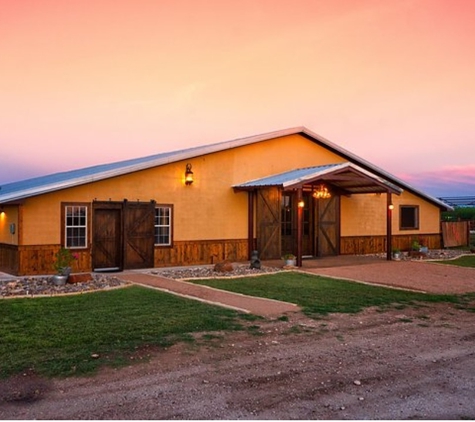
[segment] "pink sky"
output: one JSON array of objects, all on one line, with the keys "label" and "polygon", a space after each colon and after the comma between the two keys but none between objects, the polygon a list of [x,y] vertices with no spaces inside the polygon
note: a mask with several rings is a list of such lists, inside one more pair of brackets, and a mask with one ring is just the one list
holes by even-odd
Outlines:
[{"label": "pink sky", "polygon": [[187,0],[0,0],[0,184],[65,170],[237,138],[302,125],[435,196],[475,195],[475,0]]}]

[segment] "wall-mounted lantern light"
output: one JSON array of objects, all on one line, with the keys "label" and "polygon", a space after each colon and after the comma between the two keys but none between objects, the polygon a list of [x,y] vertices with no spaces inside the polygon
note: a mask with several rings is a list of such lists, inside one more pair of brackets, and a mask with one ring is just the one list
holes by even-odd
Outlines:
[{"label": "wall-mounted lantern light", "polygon": [[192,165],[189,163],[186,164],[185,179],[185,185],[191,185],[193,182],[193,174],[192,169],[191,171]]},{"label": "wall-mounted lantern light", "polygon": [[388,209],[391,210],[395,209],[394,208],[394,206],[392,203],[388,205]]},{"label": "wall-mounted lantern light", "polygon": [[304,200],[300,200],[297,205],[298,205],[299,208],[303,208],[305,207],[305,203]]}]

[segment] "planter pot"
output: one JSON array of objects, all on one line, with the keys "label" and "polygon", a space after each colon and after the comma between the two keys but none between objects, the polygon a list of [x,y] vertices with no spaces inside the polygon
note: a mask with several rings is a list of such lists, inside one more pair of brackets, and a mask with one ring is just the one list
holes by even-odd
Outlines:
[{"label": "planter pot", "polygon": [[400,260],[401,256],[401,254],[399,253],[393,253],[393,258],[396,260]]},{"label": "planter pot", "polygon": [[67,281],[69,276],[67,275],[54,275],[52,280],[54,285],[58,286],[65,285]]},{"label": "planter pot", "polygon": [[285,260],[285,266],[296,266],[296,260],[294,259],[287,259],[289,260]]},{"label": "planter pot", "polygon": [[420,247],[419,252],[427,254],[428,252],[428,247]]}]

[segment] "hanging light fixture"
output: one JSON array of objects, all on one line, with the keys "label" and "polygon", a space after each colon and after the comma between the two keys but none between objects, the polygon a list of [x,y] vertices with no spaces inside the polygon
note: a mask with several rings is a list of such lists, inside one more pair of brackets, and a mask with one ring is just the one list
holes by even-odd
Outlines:
[{"label": "hanging light fixture", "polygon": [[192,165],[189,163],[186,164],[185,179],[185,185],[191,185],[193,182],[193,174],[192,169],[191,171]]},{"label": "hanging light fixture", "polygon": [[327,199],[331,197],[331,194],[327,187],[323,184],[319,184],[321,185],[318,185],[316,190],[312,194],[314,198],[319,199]]}]

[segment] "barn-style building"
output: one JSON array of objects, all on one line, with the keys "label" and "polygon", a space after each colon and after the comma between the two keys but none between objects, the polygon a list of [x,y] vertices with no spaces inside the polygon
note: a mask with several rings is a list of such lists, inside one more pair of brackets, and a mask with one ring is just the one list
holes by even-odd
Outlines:
[{"label": "barn-style building", "polygon": [[83,272],[216,263],[223,260],[248,261],[252,250],[258,250],[261,259],[276,259],[287,253],[297,254],[299,265],[304,257],[386,252],[389,259],[391,247],[409,248],[414,239],[433,249],[441,247],[440,212],[451,207],[363,159],[303,127],[298,127],[240,139],[44,176],[0,186],[0,271],[18,275],[52,274],[55,253],[62,247],[70,248],[79,257],[72,271]]}]

